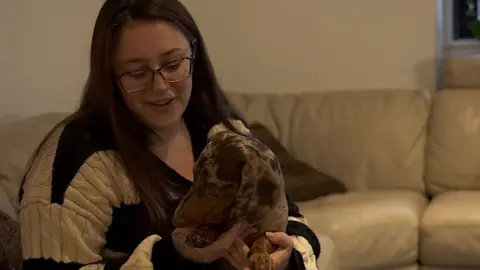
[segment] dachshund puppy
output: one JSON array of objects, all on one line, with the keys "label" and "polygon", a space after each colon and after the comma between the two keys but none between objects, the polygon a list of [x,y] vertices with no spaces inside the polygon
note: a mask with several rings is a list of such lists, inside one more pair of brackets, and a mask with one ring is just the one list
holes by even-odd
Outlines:
[{"label": "dachshund puppy", "polygon": [[195,164],[193,185],[176,210],[173,221],[173,225],[178,228],[195,228],[196,230],[187,237],[187,244],[198,248],[207,246],[217,239],[219,235],[227,231],[239,222],[251,225],[254,232],[245,238],[245,243],[251,248],[248,258],[250,270],[274,270],[274,265],[269,255],[274,249],[265,236],[265,232],[285,232],[288,220],[288,209],[281,169],[278,159],[272,151],[260,141],[252,137],[240,121],[234,122],[245,134],[238,134],[229,130],[222,125],[215,126],[208,134],[208,143]]}]

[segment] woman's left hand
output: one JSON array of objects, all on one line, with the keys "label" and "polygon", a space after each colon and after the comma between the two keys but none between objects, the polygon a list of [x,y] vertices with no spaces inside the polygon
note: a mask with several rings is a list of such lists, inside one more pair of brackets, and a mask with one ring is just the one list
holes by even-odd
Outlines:
[{"label": "woman's left hand", "polygon": [[283,270],[287,268],[291,254],[293,249],[294,243],[292,238],[286,234],[282,232],[274,232],[272,233],[267,233],[266,236],[267,238],[273,246],[276,246],[276,249],[269,255],[273,260],[275,264],[275,269]]},{"label": "woman's left hand", "polygon": [[[275,264],[275,270],[283,270],[287,269],[287,268],[293,248],[294,243],[292,238],[286,234],[282,232],[266,232],[266,236],[270,243],[274,246],[276,246],[276,248],[270,255]],[[245,268],[244,270],[249,270],[249,268]]]}]

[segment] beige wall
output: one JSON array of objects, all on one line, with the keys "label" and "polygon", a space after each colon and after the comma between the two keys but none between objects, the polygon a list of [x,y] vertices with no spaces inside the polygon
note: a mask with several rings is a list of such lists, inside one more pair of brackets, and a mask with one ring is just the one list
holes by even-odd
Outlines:
[{"label": "beige wall", "polygon": [[[218,74],[224,87],[229,91],[254,92],[272,92],[276,93],[371,88],[400,88],[431,87],[433,83],[433,61],[435,54],[435,0],[404,0],[400,1],[370,0],[295,0],[182,0],[190,9],[202,29]],[[20,1],[4,0],[0,2],[0,116],[7,114],[31,114],[48,111],[70,111],[76,104],[87,73],[88,49],[94,18],[102,1],[98,0],[24,0]]]},{"label": "beige wall", "polygon": [[7,114],[17,114],[28,115],[50,111],[70,111],[76,106],[87,74],[89,47],[95,17],[102,2],[101,0],[0,0],[0,116]]}]

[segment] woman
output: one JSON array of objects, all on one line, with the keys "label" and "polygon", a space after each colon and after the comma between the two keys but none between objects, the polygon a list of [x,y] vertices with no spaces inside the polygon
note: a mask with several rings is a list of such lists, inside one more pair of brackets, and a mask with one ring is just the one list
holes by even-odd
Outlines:
[{"label": "woman", "polygon": [[[231,130],[239,132],[230,119],[242,120],[240,115],[232,108],[217,82],[201,35],[189,12],[176,0],[107,0],[100,11],[95,26],[92,40],[90,73],[79,109],[50,132],[33,157],[20,192],[21,210],[22,245],[25,269],[214,269],[218,259],[225,258],[238,268],[244,265],[247,249],[241,238],[249,229],[240,224],[221,236],[218,241],[206,248],[185,250],[182,244],[187,228],[172,229],[171,221],[175,208],[191,186],[194,162],[205,145],[207,132],[215,125],[222,123]],[[304,224],[296,206],[292,202],[289,209],[291,220],[286,234],[277,232],[269,235],[269,240],[279,248],[271,254],[277,269],[316,269],[315,261],[320,251],[318,240],[310,229]]]}]

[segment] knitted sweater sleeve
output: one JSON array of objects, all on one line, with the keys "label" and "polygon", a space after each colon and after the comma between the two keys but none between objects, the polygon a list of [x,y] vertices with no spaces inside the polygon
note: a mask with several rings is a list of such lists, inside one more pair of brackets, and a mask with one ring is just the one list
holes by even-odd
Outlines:
[{"label": "knitted sweater sleeve", "polygon": [[133,199],[132,191],[123,191],[118,179],[122,177],[117,174],[112,156],[104,152],[97,152],[90,156],[79,168],[75,175],[70,180],[66,175],[52,182],[52,175],[56,175],[54,171],[56,167],[52,167],[53,153],[46,152],[36,161],[28,174],[22,187],[20,218],[22,248],[24,263],[24,270],[36,269],[80,269],[84,270],[103,269],[190,269],[193,263],[183,259],[173,246],[171,237],[163,238],[157,235],[152,235],[143,240],[129,257],[120,260],[110,259],[103,256],[106,242],[106,234],[112,221],[112,207],[117,207],[129,197]]},{"label": "knitted sweater sleeve", "polygon": [[287,234],[293,238],[294,244],[294,249],[291,258],[290,257],[289,269],[301,270],[317,270],[317,260],[320,255],[321,247],[318,239],[315,233],[310,229],[304,216],[300,213],[299,208],[294,202],[287,197],[289,212],[287,230]]}]

